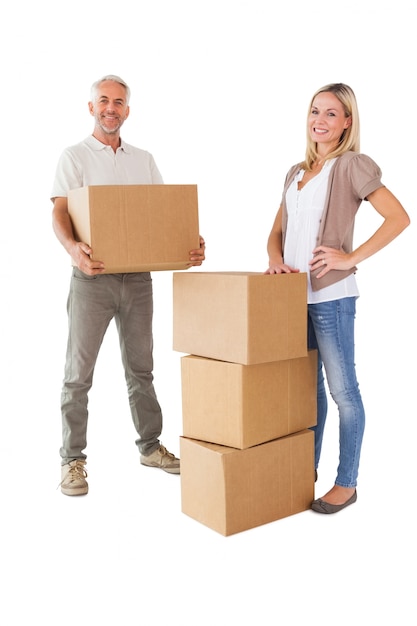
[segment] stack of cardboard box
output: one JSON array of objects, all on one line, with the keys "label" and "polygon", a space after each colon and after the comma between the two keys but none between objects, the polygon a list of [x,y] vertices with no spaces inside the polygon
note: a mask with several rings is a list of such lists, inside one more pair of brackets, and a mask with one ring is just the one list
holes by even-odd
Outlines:
[{"label": "stack of cardboard box", "polygon": [[314,495],[314,435],[311,429],[316,423],[316,384],[317,352],[307,350],[307,324],[306,275],[302,273],[268,275],[252,272],[193,272],[173,274],[173,349],[186,354],[181,359],[183,419],[183,435],[180,439],[181,473],[181,506],[184,513],[226,536],[309,509]]}]

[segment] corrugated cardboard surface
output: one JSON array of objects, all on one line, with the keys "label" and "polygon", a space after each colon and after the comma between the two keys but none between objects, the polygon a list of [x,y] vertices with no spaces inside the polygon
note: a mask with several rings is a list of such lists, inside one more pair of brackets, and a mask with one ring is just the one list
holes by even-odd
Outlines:
[{"label": "corrugated cardboard surface", "polygon": [[192,272],[173,274],[173,349],[180,352],[225,361],[249,365],[307,356],[307,277],[305,273],[270,275],[253,272]]},{"label": "corrugated cardboard surface", "polygon": [[223,535],[227,536],[287,517],[309,509],[314,498],[314,433],[310,429],[244,450],[238,450],[207,442],[180,437],[181,472],[181,505],[183,513]]},{"label": "corrugated cardboard surface", "polygon": [[192,438],[237,448],[243,449],[312,427],[316,424],[317,410],[317,351],[311,350],[306,357],[255,365],[244,365],[193,356],[184,356],[181,360],[183,433],[185,437]]},{"label": "corrugated cardboard surface", "polygon": [[68,208],[77,238],[91,246],[93,252],[92,259],[105,262],[105,273],[189,269],[189,251],[199,248],[199,231],[197,189],[197,185],[110,185],[108,186],[91,186],[70,190],[68,198]]}]

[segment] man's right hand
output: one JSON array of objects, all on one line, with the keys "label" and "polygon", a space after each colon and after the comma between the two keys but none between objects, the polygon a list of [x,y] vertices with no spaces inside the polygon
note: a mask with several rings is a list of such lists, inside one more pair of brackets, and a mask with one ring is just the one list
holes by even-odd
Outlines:
[{"label": "man's right hand", "polygon": [[53,227],[55,233],[58,239],[72,259],[75,266],[84,273],[91,276],[104,273],[104,262],[91,260],[92,250],[88,244],[76,241],[71,220],[69,215],[67,198],[61,196],[53,199],[54,204],[52,213]]},{"label": "man's right hand", "polygon": [[100,261],[91,260],[92,250],[88,244],[81,242],[76,242],[73,249],[71,252],[71,256],[77,268],[84,273],[91,276],[101,274],[105,271],[104,263]]}]

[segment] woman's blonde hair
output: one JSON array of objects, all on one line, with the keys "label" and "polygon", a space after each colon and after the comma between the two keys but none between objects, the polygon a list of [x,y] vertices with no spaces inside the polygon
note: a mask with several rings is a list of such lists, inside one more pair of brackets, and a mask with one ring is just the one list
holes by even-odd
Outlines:
[{"label": "woman's blonde hair", "polygon": [[[360,152],[360,132],[359,115],[356,98],[354,92],[348,85],[341,83],[333,83],[325,86],[316,91],[311,100],[308,111],[308,118],[310,115],[314,100],[320,93],[329,92],[335,95],[341,103],[344,109],[345,117],[351,117],[351,125],[343,131],[338,144],[336,148],[326,156],[326,159],[334,158],[348,151]],[[311,170],[314,162],[318,159],[317,144],[311,138],[307,127],[307,143],[305,161],[301,166],[307,170]]]}]

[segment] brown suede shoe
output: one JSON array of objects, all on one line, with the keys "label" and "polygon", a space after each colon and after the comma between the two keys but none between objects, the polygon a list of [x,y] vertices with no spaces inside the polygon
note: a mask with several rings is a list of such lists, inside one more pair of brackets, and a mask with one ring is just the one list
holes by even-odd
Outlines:
[{"label": "brown suede shoe", "polygon": [[332,514],[337,512],[356,502],[357,498],[356,488],[353,494],[345,503],[338,505],[331,504],[325,501],[320,498],[312,502],[311,507],[315,512],[327,514]]},{"label": "brown suede shoe", "polygon": [[142,455],[140,457],[140,463],[147,466],[159,468],[169,473],[178,474],[180,473],[180,460],[171,453],[162,445],[148,456]]},{"label": "brown suede shoe", "polygon": [[67,464],[63,465],[61,468],[61,490],[63,494],[70,496],[84,495],[88,493],[87,472],[85,468],[86,461],[81,459],[76,459]]}]

